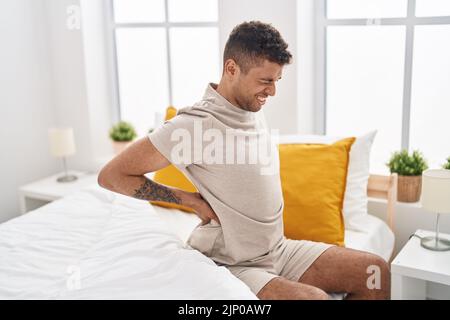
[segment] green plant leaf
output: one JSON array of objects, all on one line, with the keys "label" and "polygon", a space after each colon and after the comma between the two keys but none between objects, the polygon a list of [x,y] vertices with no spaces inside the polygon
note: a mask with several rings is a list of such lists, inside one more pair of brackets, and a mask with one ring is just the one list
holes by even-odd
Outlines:
[{"label": "green plant leaf", "polygon": [[124,121],[121,121],[116,124],[110,129],[109,134],[110,138],[114,141],[131,141],[136,138],[137,135],[135,130],[132,124],[128,122]]},{"label": "green plant leaf", "polygon": [[444,169],[450,170],[450,156],[449,158],[448,156],[447,161],[443,166]]},{"label": "green plant leaf", "polygon": [[385,164],[389,167],[391,173],[396,173],[400,175],[407,176],[417,176],[422,174],[428,167],[427,162],[421,152],[417,150],[413,151],[411,155],[405,150],[401,150],[393,153],[388,163]]}]

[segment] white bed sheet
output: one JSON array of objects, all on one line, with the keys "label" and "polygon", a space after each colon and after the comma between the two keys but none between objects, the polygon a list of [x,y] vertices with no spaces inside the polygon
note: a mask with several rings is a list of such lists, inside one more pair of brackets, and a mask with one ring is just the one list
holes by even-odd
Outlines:
[{"label": "white bed sheet", "polygon": [[[62,199],[22,216],[0,225],[0,299],[257,299],[254,294],[225,268],[216,266],[214,262],[197,251],[187,248],[185,243],[191,232],[200,221],[199,217],[178,210],[159,207],[93,186],[87,190]],[[345,231],[345,241],[347,247],[375,253],[388,260],[393,250],[394,236],[386,224],[374,216],[368,215],[360,223],[365,226],[365,232]]]},{"label": "white bed sheet", "polygon": [[393,253],[395,241],[395,237],[392,231],[384,221],[372,215],[368,214],[359,218],[358,225],[362,227],[362,231],[345,230],[345,241],[346,247],[369,252],[378,255],[388,262],[390,259]]},{"label": "white bed sheet", "polygon": [[158,216],[152,206],[145,202],[109,192],[98,187],[94,187],[67,197],[0,225],[0,299],[202,299],[257,299],[247,286],[231,274],[226,268],[216,266],[214,262],[199,252],[185,247],[184,243],[176,236]]},{"label": "white bed sheet", "polygon": [[[385,222],[374,216],[368,214],[358,219],[358,224],[363,231],[360,232],[351,230],[345,230],[345,245],[349,248],[365,251],[379,255],[388,262],[393,251],[395,238],[393,233]],[[196,215],[191,214],[175,209],[171,209],[155,206],[155,210],[166,223],[171,230],[184,242],[187,240],[191,232],[200,221]]]}]

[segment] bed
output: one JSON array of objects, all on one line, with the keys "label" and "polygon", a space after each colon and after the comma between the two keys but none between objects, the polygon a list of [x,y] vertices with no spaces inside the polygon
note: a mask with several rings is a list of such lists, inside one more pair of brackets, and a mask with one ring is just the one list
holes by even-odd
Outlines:
[{"label": "bed", "polygon": [[[191,231],[200,221],[197,216],[177,210],[152,206],[146,202],[114,193],[93,185],[87,189],[63,198],[0,225],[0,299],[217,299],[258,299],[247,286],[231,274],[226,268],[216,266],[214,262],[199,252],[186,246],[185,242]],[[389,261],[394,245],[394,236],[388,225],[374,216],[368,215],[364,222],[365,232],[347,230],[345,237],[347,247],[373,252]]]}]

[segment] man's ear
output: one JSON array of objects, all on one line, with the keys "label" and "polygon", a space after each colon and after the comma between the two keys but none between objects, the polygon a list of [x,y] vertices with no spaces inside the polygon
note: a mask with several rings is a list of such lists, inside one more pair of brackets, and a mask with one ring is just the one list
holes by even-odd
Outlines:
[{"label": "man's ear", "polygon": [[238,76],[239,76],[240,70],[240,69],[236,62],[232,59],[229,59],[225,61],[224,68],[224,76],[228,78],[230,80],[232,80]]}]

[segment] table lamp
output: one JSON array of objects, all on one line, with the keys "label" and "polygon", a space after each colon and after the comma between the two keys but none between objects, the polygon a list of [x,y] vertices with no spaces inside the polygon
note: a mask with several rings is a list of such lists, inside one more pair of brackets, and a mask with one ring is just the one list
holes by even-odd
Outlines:
[{"label": "table lamp", "polygon": [[430,169],[423,172],[422,179],[422,190],[421,199],[422,207],[426,210],[437,214],[436,227],[436,235],[431,237],[424,237],[421,241],[421,246],[428,249],[436,251],[446,251],[450,250],[450,241],[448,240],[439,238],[439,222],[440,214],[446,213],[450,213],[450,170],[440,169]]},{"label": "table lamp", "polygon": [[77,180],[77,176],[73,175],[68,175],[67,170],[66,161],[66,157],[75,154],[76,151],[75,146],[73,130],[72,128],[50,128],[48,134],[49,132],[49,137],[51,154],[56,157],[61,157],[63,160],[64,172],[64,176],[58,177],[57,180],[59,182],[71,182]]}]

